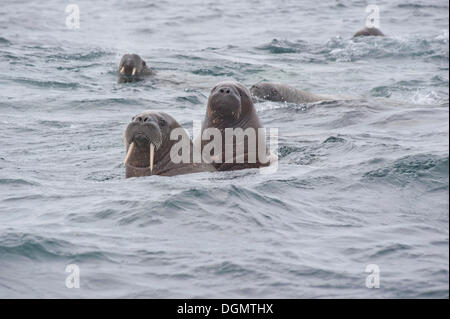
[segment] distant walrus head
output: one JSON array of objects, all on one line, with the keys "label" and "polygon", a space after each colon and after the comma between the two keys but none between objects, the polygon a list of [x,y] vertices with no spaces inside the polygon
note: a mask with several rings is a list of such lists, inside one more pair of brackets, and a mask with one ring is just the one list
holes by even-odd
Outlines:
[{"label": "distant walrus head", "polygon": [[137,54],[125,54],[122,58],[119,64],[119,68],[118,68],[120,76],[130,78],[130,79],[151,73],[151,69],[147,65],[145,61]]},{"label": "distant walrus head", "polygon": [[251,95],[255,98],[277,102],[284,102],[284,98],[283,97],[278,90],[276,86],[271,83],[257,83],[250,88]]},{"label": "distant walrus head", "polygon": [[384,36],[384,35],[378,28],[372,27],[371,28],[365,27],[365,28],[359,31],[354,34],[354,37],[367,36]]}]

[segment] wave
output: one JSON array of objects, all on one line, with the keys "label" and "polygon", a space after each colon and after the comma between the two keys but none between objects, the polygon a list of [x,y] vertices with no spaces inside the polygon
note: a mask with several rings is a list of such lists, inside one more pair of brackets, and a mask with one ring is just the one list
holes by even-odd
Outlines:
[{"label": "wave", "polygon": [[444,32],[433,37],[423,38],[415,36],[409,37],[403,37],[397,36],[375,37],[345,38],[338,36],[332,38],[325,43],[320,43],[308,42],[301,40],[293,41],[273,39],[270,43],[261,45],[254,48],[257,50],[267,51],[272,54],[296,54],[298,58],[301,62],[315,63],[340,62],[352,62],[370,58],[374,59],[397,58],[402,58],[409,57],[413,58],[422,57],[426,60],[441,61],[448,60],[449,56],[448,43],[448,31]]},{"label": "wave", "polygon": [[308,48],[308,46],[306,42],[299,40],[296,42],[292,42],[287,40],[283,40],[273,39],[269,44],[261,45],[263,46],[256,47],[256,49],[266,51],[268,51],[273,54],[279,54],[296,53],[304,51]]},{"label": "wave", "polygon": [[449,177],[449,156],[444,157],[430,154],[418,154],[416,155],[412,155],[401,158],[386,166],[378,169],[367,172],[363,175],[363,180],[370,182],[378,183],[382,182],[404,187],[405,186],[412,183],[421,183],[431,189],[438,187],[444,187],[448,189]]},{"label": "wave", "polygon": [[3,37],[0,37],[0,45],[10,45],[11,43],[10,41]]},{"label": "wave", "polygon": [[219,77],[232,77],[234,76],[234,72],[233,72],[229,69],[225,67],[217,66],[212,66],[208,68],[203,68],[197,69],[192,71],[193,74],[200,75],[209,75]]},{"label": "wave", "polygon": [[81,87],[80,83],[72,82],[48,81],[42,80],[38,80],[25,78],[14,78],[16,79],[12,79],[12,81],[18,83],[26,85],[44,88],[50,88],[69,89],[75,89]]},{"label": "wave", "polygon": [[88,99],[74,100],[70,102],[71,106],[76,108],[83,109],[87,108],[90,109],[96,107],[112,106],[116,105],[120,106],[121,105],[133,105],[137,106],[142,105],[146,105],[148,101],[144,101],[143,99],[131,98],[122,98],[119,97],[115,98],[93,99]]},{"label": "wave", "polygon": [[427,8],[440,9],[447,9],[448,11],[448,5],[438,5],[434,4],[416,3],[402,3],[397,5],[398,8],[415,9]]},{"label": "wave", "polygon": [[299,165],[310,165],[317,161],[327,158],[333,154],[345,153],[350,152],[356,147],[354,144],[342,137],[336,136],[331,136],[321,143],[314,143],[313,145],[300,147],[286,146],[281,146],[279,149],[279,157],[282,162],[291,163]]},{"label": "wave", "polygon": [[33,182],[23,179],[1,178],[0,179],[0,185],[17,186],[29,185],[30,186],[38,186],[41,184],[34,182]]},{"label": "wave", "polygon": [[421,57],[441,60],[448,59],[448,49],[442,47],[441,41],[433,39],[413,38],[391,37],[365,38],[358,38],[347,40],[337,37],[329,41],[326,46],[328,50],[323,51],[329,61],[346,62],[352,62],[368,58],[380,59],[389,58]]},{"label": "wave", "polygon": [[11,258],[20,256],[34,260],[65,259],[73,259],[85,261],[88,260],[109,260],[104,253],[96,249],[86,248],[82,248],[64,240],[54,238],[50,238],[34,235],[22,233],[8,233],[0,235],[0,255],[3,258]]},{"label": "wave", "polygon": [[379,86],[371,89],[370,94],[374,97],[379,97],[390,98],[395,96],[397,100],[401,100],[400,99],[415,105],[440,105],[448,102],[448,93],[444,92],[439,92],[434,89],[430,89],[425,87],[416,82],[419,81],[409,81],[409,85],[401,82],[397,83],[387,86]]},{"label": "wave", "polygon": [[87,61],[91,61],[96,60],[102,57],[115,55],[115,53],[109,51],[101,50],[95,50],[88,52],[66,53],[60,53],[48,55],[46,57],[47,60],[54,61]]}]

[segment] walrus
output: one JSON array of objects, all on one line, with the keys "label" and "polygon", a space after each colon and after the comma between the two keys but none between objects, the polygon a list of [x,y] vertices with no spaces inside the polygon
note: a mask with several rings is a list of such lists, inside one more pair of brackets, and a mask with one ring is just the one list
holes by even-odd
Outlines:
[{"label": "walrus", "polygon": [[146,63],[139,55],[135,54],[125,54],[121,59],[118,69],[119,71],[119,82],[128,82],[132,81],[137,80],[144,76],[153,74],[155,72],[150,68],[148,67]]},{"label": "walrus", "polygon": [[[202,155],[208,157],[218,171],[238,170],[249,168],[256,168],[269,166],[274,158],[267,149],[265,136],[259,140],[258,130],[263,129],[262,125],[257,114],[248,89],[238,82],[221,82],[212,88],[208,101],[206,113],[203,121],[200,135]],[[211,135],[211,132],[219,135],[220,141],[218,153],[211,154],[211,151],[217,151],[210,147],[212,141],[218,136]],[[227,130],[232,130],[238,134],[238,128],[250,135],[245,135],[235,136],[227,140]],[[197,138],[196,143],[200,143]]]},{"label": "walrus", "polygon": [[[166,113],[160,112],[145,111],[133,117],[131,123],[129,123],[125,131],[124,138],[127,154],[124,162],[126,167],[126,178],[156,175],[171,176],[210,171],[216,171],[212,165],[205,163],[193,163],[192,157],[193,148],[192,142],[186,132],[176,120]],[[175,163],[172,159],[173,154],[171,154],[172,148],[176,143],[180,143],[184,150],[190,152],[187,154],[188,161],[179,163]],[[170,135],[174,129],[179,129],[180,135],[177,140],[171,140]]]},{"label": "walrus", "polygon": [[355,33],[353,37],[368,36],[384,36],[384,35],[378,28],[374,27],[365,27],[365,28]]},{"label": "walrus", "polygon": [[317,95],[304,91],[283,84],[277,83],[269,83],[266,82],[253,85],[250,90],[251,93],[254,98],[278,102],[296,103],[298,104],[315,102],[322,101],[331,99],[324,96]]}]

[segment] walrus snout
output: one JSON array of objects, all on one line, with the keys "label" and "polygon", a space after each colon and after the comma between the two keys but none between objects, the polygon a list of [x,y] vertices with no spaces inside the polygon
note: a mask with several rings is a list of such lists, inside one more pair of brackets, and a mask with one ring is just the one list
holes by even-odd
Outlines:
[{"label": "walrus snout", "polygon": [[209,101],[209,106],[212,112],[220,117],[233,116],[237,117],[240,113],[241,105],[241,98],[239,92],[232,86],[227,85],[223,85],[215,88],[210,96]]},{"label": "walrus snout", "polygon": [[134,65],[134,63],[128,63],[124,65],[123,65],[120,72],[123,75],[129,76],[133,76],[133,72],[134,74],[134,76],[137,72],[137,68]]},{"label": "walrus snout", "polygon": [[134,143],[138,145],[137,146],[146,148],[147,150],[150,143],[154,145],[156,150],[158,150],[162,143],[162,134],[160,129],[157,123],[151,117],[144,115],[137,115],[128,126],[125,133],[125,139],[128,144]]},{"label": "walrus snout", "polygon": [[[156,155],[162,144],[162,133],[158,123],[158,119],[153,116],[149,113],[143,113],[134,117],[127,127],[125,133],[125,138],[127,153],[124,163],[129,167],[133,167],[134,175],[141,174],[153,173]],[[138,170],[145,168],[144,172]]]},{"label": "walrus snout", "polygon": [[223,88],[219,88],[218,90],[220,94],[231,94],[231,88],[227,87],[221,87]]},{"label": "walrus snout", "polygon": [[121,76],[132,77],[139,76],[149,72],[149,68],[147,67],[146,63],[139,55],[135,54],[125,54],[122,58],[119,64],[119,72]]}]

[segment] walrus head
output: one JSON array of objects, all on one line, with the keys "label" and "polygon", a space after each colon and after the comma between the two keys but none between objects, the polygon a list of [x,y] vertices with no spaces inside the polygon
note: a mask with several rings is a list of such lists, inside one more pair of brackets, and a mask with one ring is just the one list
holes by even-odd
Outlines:
[{"label": "walrus head", "polygon": [[283,102],[283,97],[280,93],[276,88],[275,86],[270,83],[260,83],[253,85],[250,90],[252,96],[258,99],[268,100],[270,101],[279,102]]},{"label": "walrus head", "polygon": [[122,58],[119,64],[119,72],[121,76],[129,78],[137,77],[144,74],[149,71],[149,69],[146,63],[139,55],[135,54],[125,54]]},{"label": "walrus head", "polygon": [[167,159],[171,147],[175,141],[170,141],[170,134],[173,128],[181,127],[177,121],[167,114],[147,111],[134,116],[125,131],[124,138],[127,151],[125,162],[127,170],[127,177],[131,177],[146,176],[158,174]]},{"label": "walrus head", "polygon": [[365,27],[365,28],[355,33],[353,37],[368,36],[384,36],[384,35],[378,28],[372,27]]},{"label": "walrus head", "polygon": [[225,121],[228,123],[238,122],[243,115],[253,110],[253,103],[250,97],[250,93],[242,84],[235,82],[221,82],[212,88],[208,101],[207,110],[207,116],[212,123],[214,124]]},{"label": "walrus head", "polygon": [[[263,127],[260,122],[248,89],[243,85],[237,82],[221,82],[212,89],[209,98],[205,118],[202,124],[201,137],[202,154],[209,158],[218,171],[234,170],[248,168],[257,168],[266,165],[259,153],[259,149],[266,150],[265,138],[262,145],[257,137],[259,133],[259,129]],[[235,129],[241,129],[241,132],[246,131],[244,136],[237,137],[238,133],[231,140],[227,139],[227,129],[232,129],[231,131],[236,133]],[[212,132],[217,132],[218,129],[221,138],[220,143],[215,144],[217,135]],[[254,134],[252,139],[252,131]]]}]

